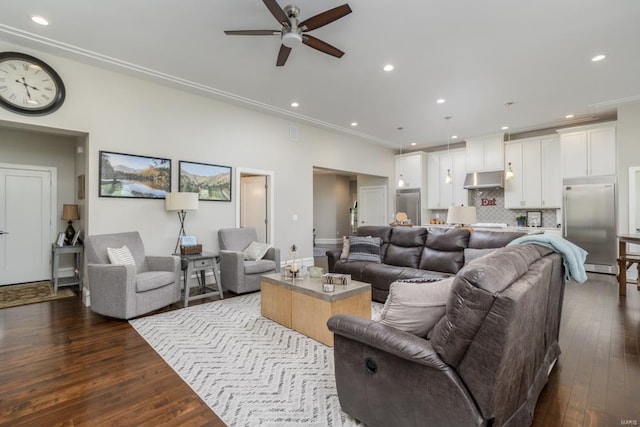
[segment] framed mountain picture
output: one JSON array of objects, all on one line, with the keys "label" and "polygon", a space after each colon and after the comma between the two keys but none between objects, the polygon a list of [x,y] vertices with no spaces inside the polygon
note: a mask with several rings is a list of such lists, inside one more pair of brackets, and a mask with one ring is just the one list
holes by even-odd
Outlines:
[{"label": "framed mountain picture", "polygon": [[232,167],[209,164],[184,161],[179,161],[179,185],[178,187],[180,192],[195,192],[199,194],[199,200],[206,201],[231,201],[231,179]]}]

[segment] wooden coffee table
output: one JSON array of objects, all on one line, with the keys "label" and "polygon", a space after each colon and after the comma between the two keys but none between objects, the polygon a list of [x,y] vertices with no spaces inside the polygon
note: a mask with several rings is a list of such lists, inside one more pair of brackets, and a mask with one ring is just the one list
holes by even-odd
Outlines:
[{"label": "wooden coffee table", "polygon": [[335,292],[323,292],[321,278],[304,277],[293,282],[291,278],[283,278],[280,273],[262,275],[261,284],[261,312],[263,316],[299,332],[328,346],[333,346],[334,339],[333,334],[326,326],[327,320],[335,314],[350,314],[371,319],[371,284],[355,281],[351,281],[350,285],[335,285]]}]

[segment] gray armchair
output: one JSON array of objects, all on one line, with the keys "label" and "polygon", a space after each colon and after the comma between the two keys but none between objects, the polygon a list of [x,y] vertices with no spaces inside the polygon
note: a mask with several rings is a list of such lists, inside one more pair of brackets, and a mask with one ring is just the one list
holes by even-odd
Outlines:
[{"label": "gray armchair", "polygon": [[234,228],[230,229],[219,229],[218,234],[221,261],[220,262],[220,275],[223,288],[238,294],[260,290],[260,279],[261,275],[280,271],[280,249],[271,247],[262,259],[256,261],[244,260],[244,251],[252,242],[257,241],[257,231],[253,228]]},{"label": "gray armchair", "polygon": [[[85,246],[90,292],[91,310],[99,314],[120,319],[129,319],[163,307],[178,301],[181,293],[180,278],[180,258],[176,256],[146,256],[142,240],[138,232],[128,232],[124,233],[87,236]],[[106,248],[118,248],[127,245],[135,261],[135,265],[124,265],[110,264]]]}]

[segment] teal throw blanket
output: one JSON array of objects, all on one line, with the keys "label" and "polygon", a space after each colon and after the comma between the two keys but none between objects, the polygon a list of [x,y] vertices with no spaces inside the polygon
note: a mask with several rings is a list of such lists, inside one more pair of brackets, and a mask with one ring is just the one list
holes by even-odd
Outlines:
[{"label": "teal throw blanket", "polygon": [[587,277],[584,265],[588,252],[569,241],[559,236],[551,234],[536,234],[534,235],[528,235],[517,238],[510,242],[507,246],[518,244],[527,244],[531,243],[541,245],[549,248],[562,255],[565,272],[565,283],[573,279],[579,283],[584,283],[587,279]]}]

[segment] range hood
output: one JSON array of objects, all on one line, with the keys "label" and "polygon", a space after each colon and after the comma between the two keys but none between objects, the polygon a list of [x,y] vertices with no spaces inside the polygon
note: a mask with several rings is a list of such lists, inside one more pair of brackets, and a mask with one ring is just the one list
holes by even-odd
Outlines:
[{"label": "range hood", "polygon": [[465,178],[464,189],[490,189],[503,188],[504,184],[504,171],[490,171],[488,172],[480,172],[468,173]]}]

